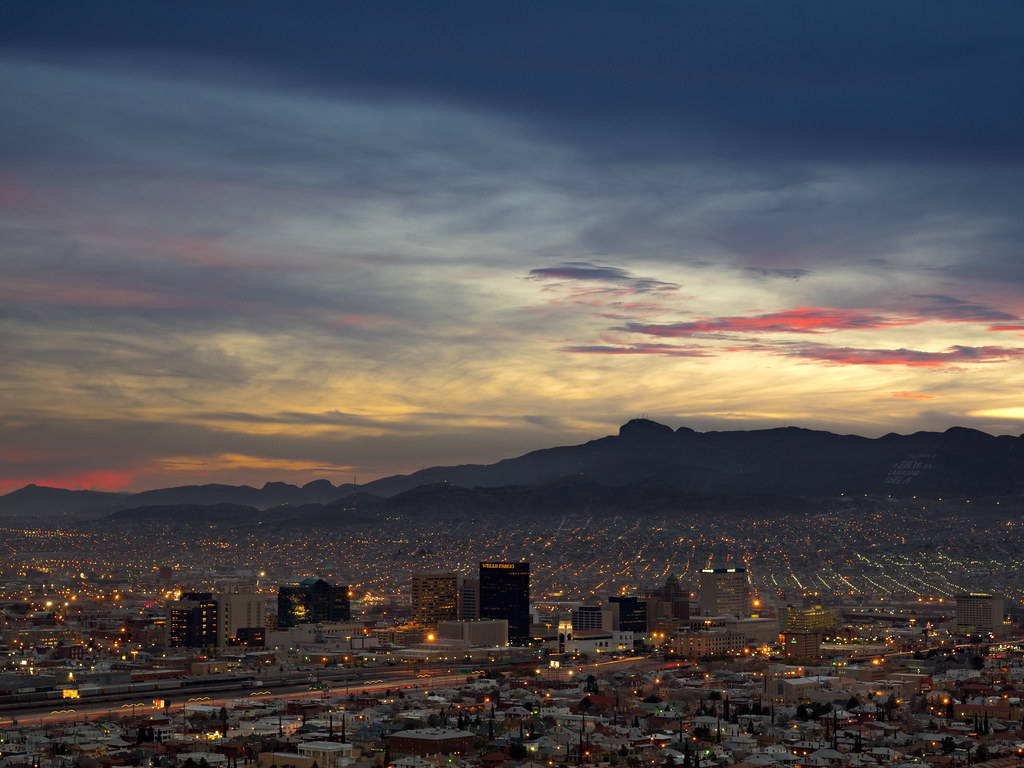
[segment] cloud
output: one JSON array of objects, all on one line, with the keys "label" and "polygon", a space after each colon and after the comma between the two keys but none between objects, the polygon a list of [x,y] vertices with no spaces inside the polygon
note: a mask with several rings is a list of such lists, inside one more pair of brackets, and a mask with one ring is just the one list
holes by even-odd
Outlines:
[{"label": "cloud", "polygon": [[957,345],[943,351],[933,352],[908,349],[870,349],[843,347],[831,347],[824,345],[815,344],[780,348],[759,347],[780,355],[820,361],[836,365],[902,366],[917,367],[943,367],[964,364],[1004,362],[1024,357],[1024,349],[993,346],[971,347]]},{"label": "cloud", "polygon": [[811,274],[810,269],[800,268],[775,268],[753,267],[744,267],[746,272],[753,275],[764,278],[780,278],[794,280],[798,280]]},{"label": "cloud", "polygon": [[331,318],[331,324],[336,327],[341,328],[360,328],[373,330],[375,329],[379,330],[393,327],[399,322],[394,318],[383,315],[365,314],[344,313],[335,315]]},{"label": "cloud", "polygon": [[987,330],[991,332],[1017,332],[1024,331],[1024,324],[1017,325],[1015,324],[1006,324],[1002,325],[998,325],[990,326]]},{"label": "cloud", "polygon": [[680,287],[676,284],[646,277],[635,277],[627,270],[617,267],[596,265],[589,262],[566,262],[557,266],[531,269],[527,279],[613,283],[617,287],[624,288],[634,293],[642,294],[657,291],[675,291]]},{"label": "cloud", "polygon": [[640,344],[626,346],[604,345],[594,345],[568,346],[560,348],[561,352],[577,354],[606,355],[659,355],[673,357],[710,357],[713,353],[703,348],[695,347],[684,347],[662,344]]},{"label": "cloud", "polygon": [[1024,420],[1024,407],[1016,406],[1008,407],[984,409],[972,411],[970,415],[976,417],[1015,420]]},{"label": "cloud", "polygon": [[[172,475],[160,461],[190,456],[223,462],[203,478],[262,481],[270,471],[299,481],[304,467],[357,467],[361,478],[438,463],[488,460],[551,444],[546,424],[568,441],[613,431],[619,414],[638,412],[806,414],[807,423],[887,430],[901,408],[910,426],[920,410],[911,399],[894,397],[880,415],[873,393],[936,391],[929,368],[1003,359],[974,325],[1010,330],[1017,320],[1022,169],[1011,161],[1020,142],[1017,119],[999,142],[979,141],[988,123],[942,136],[915,128],[951,124],[931,115],[899,130],[839,98],[835,82],[790,61],[791,83],[818,78],[819,89],[791,91],[854,120],[827,120],[817,109],[789,121],[748,80],[750,69],[707,47],[688,51],[695,69],[756,97],[707,105],[701,84],[692,107],[663,98],[678,77],[658,70],[661,85],[628,109],[636,80],[615,91],[616,109],[603,101],[608,83],[569,78],[587,93],[590,112],[576,110],[581,93],[523,91],[530,107],[485,77],[467,91],[440,80],[409,86],[406,67],[395,64],[395,82],[351,84],[338,70],[281,79],[238,63],[263,56],[258,45],[230,65],[194,59],[184,38],[151,58],[127,44],[91,47],[76,34],[59,51],[0,56],[0,99],[21,106],[7,117],[0,149],[8,207],[0,211],[0,323],[6,362],[0,382],[0,419],[7,444],[37,453],[7,471],[21,480],[125,469],[134,487],[188,479],[183,464]],[[919,417],[941,429],[989,394],[1024,388],[1020,366],[972,366],[969,376],[945,376],[944,413]],[[784,334],[791,342],[832,340],[844,332],[842,346],[753,343],[752,334]],[[1015,49],[998,45],[957,54],[956,67]],[[763,152],[752,121],[738,119],[746,109],[769,116]],[[222,459],[230,456],[280,462],[259,472]],[[499,56],[488,61],[514,80],[525,73]],[[330,59],[334,32],[312,30]],[[850,79],[852,62],[822,51]],[[860,360],[855,371],[839,369],[843,355]],[[650,25],[626,18],[634,36]],[[42,18],[39,35],[60,33]],[[194,33],[210,34],[204,14]]]},{"label": "cloud", "polygon": [[881,397],[888,397],[909,400],[922,400],[935,399],[936,395],[916,392],[903,391],[899,392],[894,392],[878,396]]},{"label": "cloud", "polygon": [[1002,321],[1013,321],[1019,319],[1015,315],[981,304],[975,303],[945,295],[929,295],[914,297],[931,300],[929,304],[914,308],[914,314],[926,318],[932,318],[949,322],[971,322],[988,323]]},{"label": "cloud", "polygon": [[709,333],[819,333],[843,330],[878,329],[909,324],[904,320],[897,320],[853,310],[833,309],[814,307],[803,307],[785,311],[749,316],[721,317],[695,321],[665,324],[648,324],[632,322],[614,330],[664,337],[683,337]]}]

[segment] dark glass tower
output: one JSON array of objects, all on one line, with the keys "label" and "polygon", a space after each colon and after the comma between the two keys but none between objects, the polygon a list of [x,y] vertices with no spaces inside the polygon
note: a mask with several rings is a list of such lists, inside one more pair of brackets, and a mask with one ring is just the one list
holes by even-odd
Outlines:
[{"label": "dark glass tower", "polygon": [[323,580],[309,578],[297,583],[282,585],[279,590],[278,599],[278,627],[291,627],[304,623],[323,623],[350,620],[350,607],[347,585],[332,585]]},{"label": "dark glass tower", "polygon": [[510,644],[524,644],[530,640],[530,575],[528,562],[481,562],[479,573],[479,614],[481,619],[506,619],[508,623],[508,636]]},{"label": "dark glass tower", "polygon": [[617,629],[621,631],[629,631],[639,635],[644,634],[647,629],[647,603],[635,597],[614,596],[609,598],[609,602],[615,609],[617,606]]}]

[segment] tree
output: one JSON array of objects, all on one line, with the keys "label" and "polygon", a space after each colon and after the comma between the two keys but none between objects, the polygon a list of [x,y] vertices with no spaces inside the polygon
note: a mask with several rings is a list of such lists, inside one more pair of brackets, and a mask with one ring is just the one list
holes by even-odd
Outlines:
[{"label": "tree", "polygon": [[528,753],[526,746],[521,743],[512,743],[509,747],[509,757],[516,760],[521,760],[526,758]]}]

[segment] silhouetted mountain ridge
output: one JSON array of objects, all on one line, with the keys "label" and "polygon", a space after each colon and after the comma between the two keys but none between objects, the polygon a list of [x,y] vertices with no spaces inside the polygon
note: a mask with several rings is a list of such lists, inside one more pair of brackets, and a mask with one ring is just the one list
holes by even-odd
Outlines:
[{"label": "silhouetted mountain ridge", "polygon": [[261,488],[217,484],[158,489],[135,494],[112,494],[28,486],[0,498],[0,517],[86,518],[139,507],[227,504],[274,511],[274,520],[305,513],[324,521],[408,512],[418,507],[465,509],[470,505],[504,514],[531,501],[556,509],[559,500],[575,508],[637,508],[689,498],[736,497],[819,497],[850,493],[892,494],[898,496],[1011,495],[1024,493],[1024,437],[996,436],[959,426],[942,432],[890,433],[876,439],[791,427],[760,430],[698,432],[686,427],[675,429],[643,418],[625,423],[617,433],[577,445],[546,448],[491,464],[433,467],[410,474],[383,478],[358,487],[317,480],[302,486],[270,481]]}]

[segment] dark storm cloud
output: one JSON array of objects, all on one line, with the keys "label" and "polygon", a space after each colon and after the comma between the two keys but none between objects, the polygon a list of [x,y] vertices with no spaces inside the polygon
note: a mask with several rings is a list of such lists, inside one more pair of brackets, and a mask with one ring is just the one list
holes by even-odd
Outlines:
[{"label": "dark storm cloud", "polygon": [[870,154],[1022,157],[1022,82],[1006,73],[1024,70],[1024,6],[1011,0],[971,3],[867,0],[842,4],[789,0],[760,4],[713,1],[678,3],[655,0],[638,5],[596,0],[541,4],[383,2],[356,6],[314,1],[288,7],[268,0],[194,5],[108,2],[24,3],[6,8],[0,43],[29,50],[135,55],[143,53],[236,61],[295,85],[416,93],[571,121],[599,119],[611,128],[640,119],[652,125],[649,142],[603,142],[605,152],[661,152],[681,128],[700,137],[740,140],[751,148],[783,145],[801,153],[810,147]]},{"label": "dark storm cloud", "polygon": [[679,288],[677,284],[646,277],[636,277],[626,270],[618,267],[597,265],[587,262],[567,262],[557,266],[531,269],[528,278],[539,280],[578,281],[589,282],[608,282],[627,288],[636,293],[666,290],[671,291]]},{"label": "dark storm cloud", "polygon": [[988,306],[945,295],[921,295],[914,298],[927,299],[929,303],[914,310],[916,315],[954,322],[989,322],[994,323],[1019,320],[1016,316]]}]

